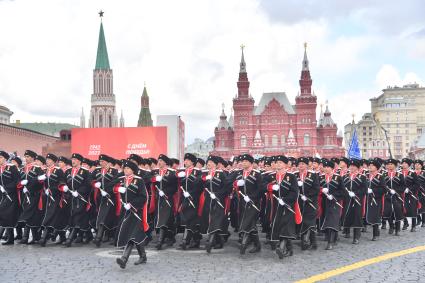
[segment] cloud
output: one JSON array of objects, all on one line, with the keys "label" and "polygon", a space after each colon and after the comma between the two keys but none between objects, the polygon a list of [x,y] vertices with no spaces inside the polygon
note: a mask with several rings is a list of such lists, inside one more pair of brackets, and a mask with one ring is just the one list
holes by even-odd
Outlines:
[{"label": "cloud", "polygon": [[389,87],[398,86],[402,86],[406,84],[417,83],[422,85],[422,80],[416,73],[412,72],[408,72],[402,76],[398,70],[398,69],[393,66],[389,64],[384,64],[379,70],[376,75],[376,83],[380,90]]}]

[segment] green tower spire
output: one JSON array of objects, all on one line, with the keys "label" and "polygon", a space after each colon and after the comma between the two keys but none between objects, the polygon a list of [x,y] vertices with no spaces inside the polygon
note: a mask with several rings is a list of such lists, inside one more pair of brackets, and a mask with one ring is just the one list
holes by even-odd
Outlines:
[{"label": "green tower spire", "polygon": [[149,99],[146,88],[146,86],[145,84],[143,91],[141,99],[141,110],[139,115],[138,126],[139,127],[143,127],[152,126],[153,124],[149,107]]},{"label": "green tower spire", "polygon": [[100,28],[98,44],[97,53],[96,64],[95,69],[98,70],[109,70],[110,68],[107,50],[104,32],[103,25],[101,21]]}]

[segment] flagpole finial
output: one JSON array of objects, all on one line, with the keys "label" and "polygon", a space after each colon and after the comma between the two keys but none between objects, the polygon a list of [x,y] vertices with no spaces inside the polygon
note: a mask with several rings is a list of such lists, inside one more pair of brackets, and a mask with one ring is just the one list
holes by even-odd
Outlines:
[{"label": "flagpole finial", "polygon": [[355,121],[355,113],[352,113],[352,122],[354,125]]}]

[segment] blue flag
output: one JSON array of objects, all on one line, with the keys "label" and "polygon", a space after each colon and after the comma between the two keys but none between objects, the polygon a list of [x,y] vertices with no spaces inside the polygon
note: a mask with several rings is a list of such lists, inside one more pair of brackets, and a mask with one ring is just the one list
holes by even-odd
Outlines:
[{"label": "blue flag", "polygon": [[357,159],[361,159],[361,154],[359,146],[358,141],[356,130],[354,127],[354,130],[350,144],[348,152],[348,157],[351,158]]}]

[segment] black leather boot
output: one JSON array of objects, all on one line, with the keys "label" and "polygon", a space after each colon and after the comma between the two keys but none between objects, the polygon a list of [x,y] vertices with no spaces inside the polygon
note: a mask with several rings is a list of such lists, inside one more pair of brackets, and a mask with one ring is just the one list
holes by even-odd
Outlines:
[{"label": "black leather boot", "polygon": [[422,223],[421,227],[425,227],[425,213],[422,213]]},{"label": "black leather boot", "polygon": [[29,245],[38,243],[38,242],[40,239],[39,228],[31,228],[32,239],[29,241],[28,242]]},{"label": "black leather boot", "polygon": [[344,238],[350,238],[350,228],[344,228]]},{"label": "black leather boot", "polygon": [[310,236],[309,238],[310,231],[307,231],[307,232],[301,235],[301,250],[307,250],[309,247],[309,243],[308,243]]},{"label": "black leather boot", "polygon": [[0,228],[0,240],[5,239],[4,235],[5,236],[6,236],[5,233],[5,229],[7,228],[2,228],[4,227]]},{"label": "black leather boot", "polygon": [[389,220],[389,232],[387,233],[392,234],[394,233],[394,222],[391,220]]},{"label": "black leather boot", "polygon": [[334,230],[328,229],[328,244],[327,242],[326,250],[332,250],[333,248],[333,243],[334,233],[336,232],[332,231]]},{"label": "black leather boot", "polygon": [[283,259],[284,255],[287,254],[287,249],[286,251],[287,245],[287,241],[286,239],[282,239],[279,245],[280,246],[276,248],[276,254],[278,255],[279,259]]},{"label": "black leather boot", "polygon": [[30,233],[30,229],[29,227],[25,227],[24,230],[21,241],[18,243],[23,244],[28,244],[29,235]]},{"label": "black leather boot", "polygon": [[186,229],[185,229],[182,239],[182,241],[177,249],[185,250],[187,249],[187,245],[190,243],[191,237],[190,237],[191,235],[191,231],[190,231]]},{"label": "black leather boot", "polygon": [[166,233],[165,229],[161,228],[160,231],[160,232],[157,244],[156,243],[156,248],[157,250],[161,250],[165,240],[165,231]]},{"label": "black leather boot", "polygon": [[213,248],[216,249],[222,249],[224,245],[224,236],[219,234],[217,234],[215,238],[215,243]]},{"label": "black leather boot", "polygon": [[384,220],[382,222],[381,229],[384,230],[386,229],[386,222],[388,221]]},{"label": "black leather boot", "polygon": [[100,225],[97,231],[96,236],[93,240],[93,243],[97,246],[95,247],[100,247],[102,240],[104,232],[104,226],[102,225]]},{"label": "black leather boot", "polygon": [[85,231],[84,234],[85,237],[84,238],[83,243],[86,244],[90,243],[90,240],[91,242],[93,238],[93,234],[90,228],[89,230]]},{"label": "black leather boot", "polygon": [[310,231],[310,248],[313,250],[317,250],[317,242],[316,233],[314,231]]},{"label": "black leather boot", "polygon": [[65,243],[65,247],[71,247],[72,244],[78,232],[77,230],[78,230],[77,228],[73,228],[68,236],[68,237]]},{"label": "black leather boot", "polygon": [[45,247],[46,245],[47,240],[49,232],[49,228],[45,227],[45,228],[42,233],[41,238],[39,242],[39,243],[41,247]]},{"label": "black leather boot", "polygon": [[116,259],[117,264],[123,269],[125,268],[133,247],[135,243],[131,242],[129,243],[128,243],[124,251],[123,255],[119,258]]},{"label": "black leather boot", "polygon": [[138,252],[139,258],[134,264],[135,265],[143,264],[147,262],[147,258],[143,242],[142,244],[138,245],[136,245],[136,248]]},{"label": "black leather boot", "polygon": [[7,238],[7,241],[2,243],[2,245],[13,245],[14,243],[14,235],[13,230],[14,232],[13,228],[6,228],[6,232],[5,234]]},{"label": "black leather boot", "polygon": [[213,246],[215,242],[215,233],[211,233],[208,235],[208,239],[206,245],[206,249],[207,253],[210,253]]},{"label": "black leather boot", "polygon": [[244,233],[243,236],[241,245],[240,249],[240,253],[241,255],[245,254],[246,249],[248,245],[249,235],[248,233]]},{"label": "black leather boot", "polygon": [[395,224],[395,236],[400,236],[400,230],[401,222],[399,221],[398,220]]},{"label": "black leather boot", "polygon": [[373,234],[372,241],[376,241],[379,236],[379,228],[377,224],[373,225]]},{"label": "black leather boot", "polygon": [[359,244],[359,240],[361,232],[361,229],[359,228],[354,228],[353,231],[353,244]]},{"label": "black leather boot", "polygon": [[416,221],[417,219],[416,218],[412,218],[412,223],[411,232],[416,232]]},{"label": "black leather boot", "polygon": [[199,249],[200,247],[200,242],[202,238],[202,235],[198,232],[197,232],[193,235],[193,239],[189,246],[189,249]]},{"label": "black leather boot", "polygon": [[286,245],[286,252],[283,253],[283,256],[286,257],[293,256],[293,249],[292,240],[290,239],[288,239]]},{"label": "black leather boot", "polygon": [[83,236],[84,232],[80,230],[79,230],[77,234],[77,236],[75,240],[75,244],[76,243],[78,244],[83,242]]},{"label": "black leather boot", "polygon": [[407,230],[407,229],[409,226],[407,218],[404,218],[403,223],[402,231],[403,230]]},{"label": "black leather boot", "polygon": [[17,240],[21,240],[22,238],[22,228],[20,227],[15,228],[16,230],[16,235],[14,239]]},{"label": "black leather boot", "polygon": [[254,246],[249,252],[250,253],[257,253],[261,251],[261,245],[260,241],[259,236],[258,234],[253,234],[255,235],[251,235],[251,239],[252,239]]}]

